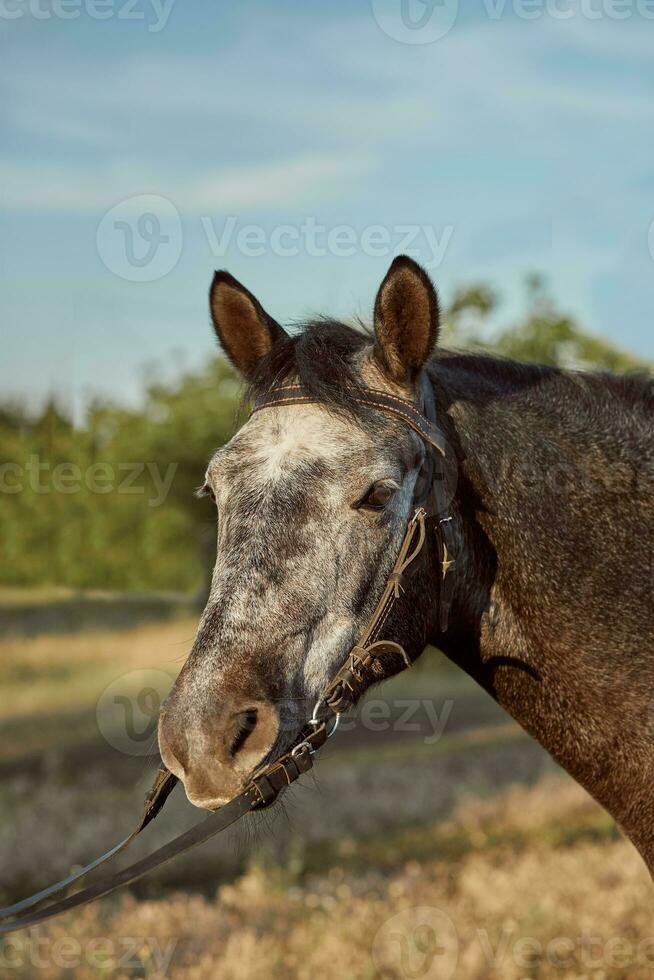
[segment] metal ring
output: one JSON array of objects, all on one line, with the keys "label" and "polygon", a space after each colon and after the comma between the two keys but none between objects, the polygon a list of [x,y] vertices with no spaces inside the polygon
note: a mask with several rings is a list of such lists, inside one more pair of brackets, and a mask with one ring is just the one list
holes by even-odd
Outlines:
[{"label": "metal ring", "polygon": [[[311,719],[310,718],[308,723],[315,728],[324,722],[316,716],[320,705],[324,703],[323,699],[319,699],[314,706]],[[336,712],[333,727],[326,736],[327,739],[331,738],[337,729],[340,721],[340,712]]]},{"label": "metal ring", "polygon": [[317,714],[320,705],[324,703],[321,697],[315,704],[313,710],[311,718],[309,720],[309,724],[315,727],[320,724],[320,720],[318,719]]},{"label": "metal ring", "polygon": [[329,732],[326,737],[328,739],[332,737],[335,733],[339,725],[341,715],[338,711],[335,716],[334,724],[332,728]]}]

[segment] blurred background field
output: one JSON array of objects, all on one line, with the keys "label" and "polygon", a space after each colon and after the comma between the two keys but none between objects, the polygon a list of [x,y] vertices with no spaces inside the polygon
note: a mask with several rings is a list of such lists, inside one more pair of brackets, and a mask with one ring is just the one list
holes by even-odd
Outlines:
[{"label": "blurred background field", "polygon": [[[159,871],[131,890],[4,946],[15,976],[32,976],[36,940],[46,952],[38,971],[41,976],[300,977],[585,977],[636,980],[654,975],[650,881],[641,861],[610,820],[475,684],[433,649],[413,669],[371,694],[322,755],[316,772],[269,814],[261,815]],[[97,404],[83,427],[76,426],[52,403],[37,417],[14,405],[2,413],[2,453],[22,468],[35,453],[51,477],[61,463],[120,465],[122,458],[176,466],[167,497],[151,508],[147,489],[135,494],[27,490],[1,496],[0,531],[4,556],[0,597],[0,899],[10,902],[92,858],[132,828],[156,763],[156,721],[159,704],[190,649],[213,555],[213,514],[194,494],[208,454],[232,432],[239,410],[237,385],[224,361],[217,359],[203,373],[186,375],[173,385],[151,384],[141,411]],[[492,340],[500,349],[556,363],[644,370],[647,365],[591,338],[555,308],[538,283],[531,283],[526,318]],[[447,315],[451,341],[484,346],[484,320],[493,298],[484,286],[459,292]],[[130,853],[132,860],[200,818],[177,789],[164,814]],[[415,926],[415,909],[427,909],[434,922]]]},{"label": "blurred background field", "polygon": [[[531,789],[514,789],[484,802],[459,806],[448,821],[386,836],[376,845],[347,838],[317,870],[296,855],[279,867],[253,862],[236,880],[220,887],[214,897],[177,891],[164,900],[127,897],[89,909],[52,925],[40,935],[44,977],[63,976],[59,963],[77,964],[68,973],[83,979],[105,974],[241,980],[340,978],[464,977],[473,980],[517,980],[546,977],[647,980],[652,976],[651,882],[634,850],[615,835],[577,786],[552,778]],[[29,964],[29,944],[17,947],[16,958]],[[12,976],[31,977],[29,965],[17,968]]]}]

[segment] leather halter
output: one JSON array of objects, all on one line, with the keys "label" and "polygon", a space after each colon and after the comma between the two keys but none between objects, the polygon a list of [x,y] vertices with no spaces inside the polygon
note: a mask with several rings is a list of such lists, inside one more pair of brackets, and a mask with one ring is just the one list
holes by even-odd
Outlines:
[{"label": "leather halter", "polygon": [[[355,401],[404,421],[423,439],[427,449],[425,462],[428,490],[409,522],[400,550],[382,595],[364,631],[339,670],[323,691],[310,718],[284,754],[259,768],[241,794],[196,825],[140,861],[67,897],[36,911],[28,911],[61,893],[123,850],[158,816],[178,779],[162,765],[147,796],[139,823],[131,834],[100,857],[59,882],[0,911],[0,936],[38,923],[102,897],[221,832],[246,813],[270,806],[291,783],[312,768],[314,754],[334,732],[341,714],[355,705],[371,686],[400,672],[413,663],[399,643],[379,638],[394,606],[401,599],[406,572],[421,552],[427,536],[427,525],[432,522],[436,532],[441,570],[439,594],[439,625],[442,633],[447,629],[452,590],[451,569],[456,558],[457,536],[448,507],[443,468],[437,465],[446,456],[446,441],[436,422],[433,392],[426,378],[421,379],[419,391],[422,411],[413,403],[373,388],[357,389],[350,393]],[[312,395],[297,383],[278,386],[253,405],[252,413],[268,408],[313,402]]]}]

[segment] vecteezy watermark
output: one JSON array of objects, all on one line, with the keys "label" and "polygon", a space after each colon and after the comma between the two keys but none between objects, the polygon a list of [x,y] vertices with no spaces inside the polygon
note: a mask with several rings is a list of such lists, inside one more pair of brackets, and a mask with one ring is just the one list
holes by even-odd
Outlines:
[{"label": "vecteezy watermark", "polygon": [[432,43],[444,37],[455,24],[458,14],[458,0],[372,0],[372,9],[375,20],[386,35],[395,40],[407,44],[418,45]]},{"label": "vecteezy watermark", "polygon": [[129,672],[116,679],[104,691],[97,702],[96,719],[100,733],[113,748],[127,756],[147,756],[156,751],[157,727],[161,706],[172,685],[174,678],[164,671],[153,669],[144,669]]},{"label": "vecteezy watermark", "polygon": [[113,207],[103,216],[96,233],[96,244],[98,253],[105,266],[116,275],[125,280],[136,282],[148,282],[164,278],[177,264],[182,253],[183,237],[181,219],[176,207],[163,196],[144,194],[127,198]]},{"label": "vecteezy watermark", "polygon": [[367,698],[356,713],[349,714],[342,718],[339,724],[341,732],[351,731],[359,727],[369,732],[383,732],[390,731],[396,734],[405,734],[421,736],[421,741],[427,745],[433,745],[443,737],[454,707],[454,699],[445,699],[439,709],[436,703],[428,698],[396,698],[389,700],[378,698]]},{"label": "vecteezy watermark", "polygon": [[158,33],[166,28],[175,0],[0,0],[0,20],[17,20],[27,17],[39,21],[48,21],[54,19],[67,21],[76,20],[83,16],[98,21],[113,19],[136,22],[144,25],[149,33]]},{"label": "vecteezy watermark", "polygon": [[269,230],[254,224],[241,224],[235,215],[226,218],[220,227],[209,217],[200,218],[210,250],[215,258],[223,258],[232,246],[242,255],[249,257],[261,257],[267,254],[289,259],[297,256],[349,258],[359,253],[377,259],[393,254],[407,254],[422,262],[427,268],[436,268],[441,264],[454,233],[454,225],[445,225],[440,230],[431,225],[417,224],[401,224],[390,226],[372,224],[360,229],[348,224],[328,225],[319,222],[312,216],[306,216],[300,224],[281,224]]},{"label": "vecteezy watermark", "polygon": [[650,937],[636,941],[616,936],[606,938],[594,935],[584,928],[578,936],[554,936],[544,940],[518,933],[516,926],[504,926],[499,934],[492,936],[487,929],[477,929],[473,939],[479,946],[490,969],[499,976],[502,972],[503,965],[510,961],[521,970],[531,971],[537,968],[542,969],[544,963],[558,971],[580,971],[585,975],[606,975],[606,970],[627,970],[631,967],[654,967],[654,938]]},{"label": "vecteezy watermark", "polygon": [[60,462],[54,465],[41,459],[37,454],[31,454],[23,465],[16,462],[0,462],[0,494],[18,494],[27,490],[40,495],[55,494],[72,495],[84,491],[94,494],[105,495],[110,493],[148,495],[148,506],[153,507],[161,506],[166,500],[178,467],[178,463],[169,463],[163,474],[157,462],[126,462],[115,465],[103,462],[96,462],[85,468],[71,462]]},{"label": "vecteezy watermark", "polygon": [[[565,21],[577,18],[589,21],[607,20],[622,21],[638,17],[647,20],[654,20],[654,0],[480,0],[481,9],[491,21],[499,21],[505,14],[526,21],[538,20],[544,18],[560,21]],[[428,44],[443,38],[455,25],[458,14],[458,0],[372,0],[373,15],[378,25],[389,37],[406,44]]]},{"label": "vecteezy watermark", "polygon": [[449,980],[454,974],[458,963],[459,942],[456,928],[448,915],[439,909],[425,906],[406,909],[387,920],[378,930],[373,940],[371,952],[374,965],[380,976],[385,979],[407,978],[413,980]]},{"label": "vecteezy watermark", "polygon": [[545,18],[560,21],[565,21],[577,18],[590,21],[607,20],[621,21],[636,17],[640,17],[647,20],[654,20],[654,0],[482,0],[485,10],[490,20],[498,21],[507,13],[521,20],[530,21]]},{"label": "vecteezy watermark", "polygon": [[454,975],[460,955],[476,947],[492,976],[503,976],[508,964],[530,975],[534,969],[541,971],[546,964],[550,969],[547,975],[569,976],[571,971],[585,975],[607,975],[607,971],[628,971],[633,968],[651,970],[654,966],[654,937],[631,939],[621,936],[597,936],[585,928],[577,935],[557,935],[541,938],[522,933],[517,925],[505,925],[496,931],[478,927],[473,933],[466,927],[466,949],[460,949],[458,933],[452,919],[440,909],[422,906],[403,910],[383,923],[374,937],[371,952],[374,964],[381,978],[412,980],[448,980]]},{"label": "vecteezy watermark", "polygon": [[8,937],[0,945],[0,969],[6,977],[11,970],[42,970],[56,968],[57,972],[87,968],[102,975],[125,976],[132,972],[141,977],[146,966],[149,978],[166,977],[178,940],[166,941],[152,937],[128,937],[112,938],[104,936],[97,936],[81,941],[72,936],[65,936],[53,939],[33,928],[26,933]]},{"label": "vecteezy watermark", "polygon": [[157,33],[163,30],[167,25],[175,0],[0,0],[0,20],[16,20],[28,17],[38,21],[46,21],[54,19],[68,21],[77,19],[83,16],[99,21],[114,19],[137,22],[145,25],[148,33]]},{"label": "vecteezy watermark", "polygon": [[[443,699],[440,706],[431,698],[381,698],[367,697],[357,708],[347,712],[339,719],[339,732],[365,731],[373,733],[390,732],[401,735],[409,735],[427,745],[434,745],[443,737],[451,718],[455,703],[453,699]],[[289,698],[276,701],[280,732],[294,735],[302,728],[313,707],[311,700]],[[232,712],[230,703],[223,698],[222,708],[228,717]]]},{"label": "vecteezy watermark", "polygon": [[[327,225],[308,214],[297,224],[286,223],[267,228],[260,224],[242,223],[236,215],[228,215],[220,223],[206,214],[198,219],[210,253],[214,259],[223,259],[231,250],[251,259],[270,255],[280,258],[293,258],[298,256],[346,258],[361,254],[375,259],[398,254],[408,254],[432,270],[441,265],[452,240],[455,226],[447,224],[439,228],[426,224],[371,224],[361,228],[348,224]],[[149,282],[162,278],[174,269],[181,255],[183,243],[182,225],[177,207],[165,198],[157,195],[136,195],[111,208],[101,219],[96,236],[97,251],[105,266],[120,278],[136,282]]]}]

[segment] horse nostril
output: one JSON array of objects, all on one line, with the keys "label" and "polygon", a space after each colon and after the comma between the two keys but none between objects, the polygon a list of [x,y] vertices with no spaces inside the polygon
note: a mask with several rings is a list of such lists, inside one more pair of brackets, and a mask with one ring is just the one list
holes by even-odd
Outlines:
[{"label": "horse nostril", "polygon": [[159,718],[158,729],[158,738],[160,753],[164,764],[180,779],[188,764],[189,758],[187,737],[185,731],[178,725],[173,724],[170,717],[166,712],[162,711]]},{"label": "horse nostril", "polygon": [[238,700],[227,697],[221,706],[218,698],[206,699],[196,711],[174,711],[169,703],[160,718],[160,746],[163,763],[184,783],[188,799],[196,805],[213,809],[237,795],[256,768],[272,749],[280,731],[280,717],[277,705],[272,699],[254,699],[250,693]]},{"label": "horse nostril", "polygon": [[231,741],[229,745],[229,755],[233,759],[237,754],[245,745],[249,737],[253,732],[257,724],[258,716],[257,708],[252,707],[240,712],[234,717],[234,727],[231,737]]}]

